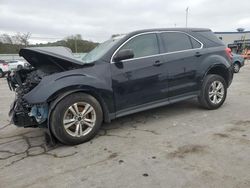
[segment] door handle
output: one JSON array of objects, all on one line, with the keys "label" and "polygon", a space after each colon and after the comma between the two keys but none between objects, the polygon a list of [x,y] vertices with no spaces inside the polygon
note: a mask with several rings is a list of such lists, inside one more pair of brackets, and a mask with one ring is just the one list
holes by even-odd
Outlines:
[{"label": "door handle", "polygon": [[162,62],[160,60],[156,60],[158,61],[155,61],[154,66],[158,66],[162,65]]},{"label": "door handle", "polygon": [[196,52],[195,55],[197,57],[199,57],[203,55],[199,52]]}]

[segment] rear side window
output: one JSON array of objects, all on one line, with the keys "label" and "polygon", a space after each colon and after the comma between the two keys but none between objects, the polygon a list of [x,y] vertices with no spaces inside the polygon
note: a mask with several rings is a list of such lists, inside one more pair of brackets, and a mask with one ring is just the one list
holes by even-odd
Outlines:
[{"label": "rear side window", "polygon": [[195,37],[203,43],[205,47],[209,47],[224,46],[224,44],[222,40],[218,39],[212,31],[194,31]]},{"label": "rear side window", "polygon": [[[192,44],[189,36],[183,33],[171,32],[167,32],[165,33],[161,33],[161,37],[163,41],[165,47],[165,51],[168,52],[172,52],[185,50],[192,49]],[[198,44],[193,44],[196,45]]]},{"label": "rear side window", "polygon": [[140,35],[132,39],[123,46],[120,50],[129,49],[133,50],[134,54],[134,58],[142,57],[147,56],[158,54],[159,54],[159,49],[158,42],[156,34],[142,34],[144,35]]}]

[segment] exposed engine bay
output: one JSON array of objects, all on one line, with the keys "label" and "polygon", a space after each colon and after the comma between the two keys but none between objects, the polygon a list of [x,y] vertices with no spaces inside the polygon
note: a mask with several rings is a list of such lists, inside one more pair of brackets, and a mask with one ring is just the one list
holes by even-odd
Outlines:
[{"label": "exposed engine bay", "polygon": [[40,70],[37,70],[33,68],[29,68],[31,69],[22,69],[15,72],[9,73],[8,77],[7,79],[11,90],[16,91],[16,92],[18,96],[22,96],[27,93],[35,87],[41,80],[44,76],[48,75],[48,73],[45,73]]}]

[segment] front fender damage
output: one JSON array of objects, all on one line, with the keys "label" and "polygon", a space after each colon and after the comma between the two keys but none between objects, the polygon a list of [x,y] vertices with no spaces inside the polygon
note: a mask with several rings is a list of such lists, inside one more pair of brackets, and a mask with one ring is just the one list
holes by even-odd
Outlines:
[{"label": "front fender damage", "polygon": [[[87,67],[91,67],[95,64],[91,63],[85,65],[84,63],[76,59],[75,59],[70,50],[63,47],[46,47],[42,48],[28,48],[20,50],[19,54],[31,65],[27,68],[8,73],[7,81],[10,89],[16,93],[15,99],[11,106],[9,113],[10,118],[12,123],[19,127],[33,127],[48,128],[49,123],[49,119],[50,103],[53,102],[48,100],[48,97],[56,91],[63,83],[55,82],[57,77],[62,77],[68,74],[71,75],[75,75],[74,71]],[[50,137],[50,140],[53,140],[52,135],[53,135],[50,131],[50,129],[45,129],[47,137],[46,138]]]}]

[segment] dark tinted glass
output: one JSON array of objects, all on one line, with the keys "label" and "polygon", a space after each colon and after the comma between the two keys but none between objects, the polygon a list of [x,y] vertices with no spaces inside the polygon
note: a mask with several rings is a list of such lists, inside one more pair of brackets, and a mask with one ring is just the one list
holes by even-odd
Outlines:
[{"label": "dark tinted glass", "polygon": [[138,36],[132,39],[123,46],[120,50],[128,49],[132,49],[134,53],[134,58],[142,57],[147,56],[154,55],[159,53],[159,50],[157,38],[156,34],[145,34]]},{"label": "dark tinted glass", "polygon": [[204,45],[206,47],[211,47],[220,46],[224,45],[222,40],[218,39],[214,34],[213,32],[209,31],[198,31],[194,32],[195,34],[195,38],[196,38],[201,41]]},{"label": "dark tinted glass", "polygon": [[183,33],[165,32],[167,33],[161,33],[162,38],[166,49],[166,52],[170,52],[179,51],[185,50],[192,49],[192,45],[190,41],[189,36]]}]

